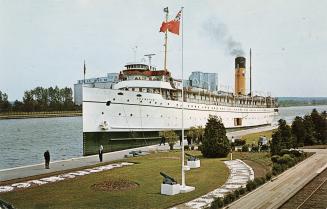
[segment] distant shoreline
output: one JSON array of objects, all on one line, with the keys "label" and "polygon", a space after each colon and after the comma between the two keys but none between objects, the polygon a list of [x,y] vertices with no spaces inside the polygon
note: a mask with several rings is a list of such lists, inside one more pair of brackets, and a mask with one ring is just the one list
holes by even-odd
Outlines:
[{"label": "distant shoreline", "polygon": [[13,119],[20,119],[39,118],[45,118],[64,117],[75,117],[82,116],[82,111],[50,111],[46,112],[12,112],[0,113],[0,120]]}]

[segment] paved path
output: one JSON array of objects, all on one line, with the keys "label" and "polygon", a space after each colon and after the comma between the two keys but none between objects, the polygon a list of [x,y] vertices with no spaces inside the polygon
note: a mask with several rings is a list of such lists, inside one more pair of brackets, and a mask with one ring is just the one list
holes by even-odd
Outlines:
[{"label": "paved path", "polygon": [[[85,166],[90,166],[99,163],[99,159],[97,155],[93,155],[91,156],[81,157],[64,160],[51,162],[50,169],[44,169],[44,164],[38,164],[19,167],[0,170],[0,182],[3,181],[21,178],[37,175],[60,171],[64,170],[77,168]],[[166,146],[160,146],[156,145],[131,149],[108,153],[103,154],[103,161],[106,162],[123,159],[126,154],[133,150],[151,151],[156,150],[162,150],[169,149],[168,143]],[[265,126],[267,127],[262,127],[232,132],[227,133],[228,137],[234,136],[236,138],[246,134],[252,133],[269,130],[273,128],[272,126]],[[180,148],[178,145],[174,148]]]},{"label": "paved path", "polygon": [[229,177],[225,184],[218,188],[200,197],[188,202],[179,205],[172,208],[170,209],[197,209],[208,208],[214,200],[215,198],[219,197],[223,197],[227,194],[241,187],[246,187],[246,183],[250,180],[254,180],[254,173],[251,167],[250,167],[242,161],[240,160],[231,160],[229,161],[224,161],[228,168],[230,173]]},{"label": "paved path", "polygon": [[233,203],[227,208],[232,209],[265,209],[278,208],[289,199],[309,182],[314,178],[327,166],[327,149],[322,149],[320,150],[304,150],[307,152],[317,152],[314,155],[302,162],[286,171],[279,176],[275,180],[264,185]]}]

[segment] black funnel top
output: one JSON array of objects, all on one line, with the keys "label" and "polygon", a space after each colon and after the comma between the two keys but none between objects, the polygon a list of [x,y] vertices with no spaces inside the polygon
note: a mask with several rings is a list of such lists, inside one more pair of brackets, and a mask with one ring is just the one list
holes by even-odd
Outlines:
[{"label": "black funnel top", "polygon": [[235,60],[235,68],[245,68],[246,64],[246,61],[245,57],[236,57]]}]

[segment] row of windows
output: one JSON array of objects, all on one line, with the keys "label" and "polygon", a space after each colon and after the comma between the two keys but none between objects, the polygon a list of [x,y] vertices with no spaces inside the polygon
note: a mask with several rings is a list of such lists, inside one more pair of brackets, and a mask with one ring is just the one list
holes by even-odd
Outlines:
[{"label": "row of windows", "polygon": [[[233,109],[233,108],[215,107],[204,106],[196,105],[184,105],[184,107],[191,108],[205,109],[210,110],[230,111],[248,112],[250,111],[255,112],[264,111],[269,112],[269,110],[263,109],[243,109],[239,108]],[[138,99],[140,103],[143,103],[143,101],[148,101],[149,104],[158,104],[154,99],[142,98],[137,98],[137,101]],[[176,107],[182,107],[182,104],[178,105],[180,104],[176,103]],[[167,103],[167,106],[170,106],[170,103]],[[125,101],[130,102],[130,100],[128,99]],[[113,102],[114,101],[117,99],[113,98]],[[161,106],[164,103],[160,103]],[[107,106],[109,106],[108,104]]]},{"label": "row of windows", "polygon": [[[244,120],[253,120],[260,119],[264,118],[273,117],[271,114],[270,116],[256,117],[250,117],[252,118],[247,117],[241,118]],[[206,116],[202,118],[203,117],[194,117],[190,116],[185,119],[193,120],[191,119],[196,120],[206,120],[209,118]],[[178,117],[173,117],[167,116],[164,118],[171,119],[178,119]],[[225,118],[222,120],[233,120],[236,118]],[[132,117],[133,117],[133,113],[130,113],[129,116]],[[118,113],[119,116],[122,116],[122,113]],[[150,117],[149,113],[148,115],[147,113],[146,117]],[[163,118],[163,115],[160,115],[160,118]]]}]

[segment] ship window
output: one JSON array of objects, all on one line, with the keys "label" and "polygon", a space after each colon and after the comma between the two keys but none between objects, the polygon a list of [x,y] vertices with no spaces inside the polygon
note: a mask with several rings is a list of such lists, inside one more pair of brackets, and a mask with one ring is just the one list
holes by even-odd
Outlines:
[{"label": "ship window", "polygon": [[169,103],[168,104],[169,106]]},{"label": "ship window", "polygon": [[121,92],[119,92],[118,95],[123,95],[123,93]]},{"label": "ship window", "polygon": [[106,106],[110,106],[111,102],[112,101],[107,101],[106,104]]},{"label": "ship window", "polygon": [[133,116],[133,114],[130,114],[130,116]]},{"label": "ship window", "polygon": [[135,95],[138,97],[139,97],[143,96],[140,94]]},{"label": "ship window", "polygon": [[127,103],[128,102],[131,100],[127,99]]},{"label": "ship window", "polygon": [[121,113],[119,113],[119,116],[121,116]]}]

